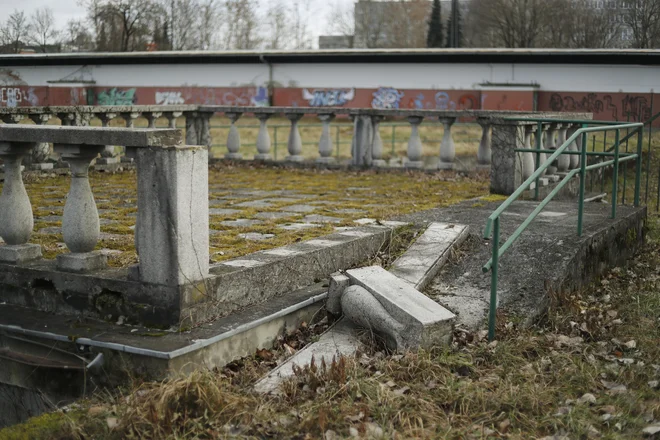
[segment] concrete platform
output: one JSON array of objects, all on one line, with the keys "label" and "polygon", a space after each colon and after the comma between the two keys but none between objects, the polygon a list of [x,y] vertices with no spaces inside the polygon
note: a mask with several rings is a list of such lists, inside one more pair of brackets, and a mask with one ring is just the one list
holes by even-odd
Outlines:
[{"label": "concrete platform", "polygon": [[[550,203],[500,260],[499,295],[499,307],[524,319],[529,325],[546,311],[551,292],[568,291],[582,287],[607,269],[625,264],[643,243],[646,208],[619,206],[616,220],[609,218],[611,206],[597,202],[585,204],[583,237],[577,236],[577,203],[559,201]],[[399,220],[420,223],[435,221],[463,223],[470,226],[470,237],[462,248],[463,258],[443,268],[425,291],[427,295],[458,315],[458,323],[474,329],[479,328],[484,323],[489,305],[490,275],[482,273],[482,267],[491,257],[491,242],[482,238],[487,218],[502,202],[485,203],[474,201],[467,201],[452,207],[431,210],[400,217]],[[502,244],[536,207],[538,202],[518,201],[501,217]]]}]

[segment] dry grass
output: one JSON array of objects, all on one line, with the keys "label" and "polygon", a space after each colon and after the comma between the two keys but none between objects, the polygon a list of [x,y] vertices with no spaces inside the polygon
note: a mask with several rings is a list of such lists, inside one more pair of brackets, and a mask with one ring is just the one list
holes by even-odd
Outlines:
[{"label": "dry grass", "polygon": [[428,352],[391,355],[374,348],[353,358],[341,359],[323,367],[299,369],[296,376],[282,387],[283,395],[276,397],[257,396],[250,387],[281,354],[281,347],[273,352],[264,351],[220,371],[205,371],[159,383],[144,384],[117,398],[88,402],[75,412],[62,416],[59,424],[44,431],[28,431],[39,422],[0,432],[0,438],[21,438],[10,433],[40,432],[39,436],[22,438],[134,438],[157,439],[271,438],[294,439],[321,438],[419,438],[476,439],[483,438],[538,439],[643,438],[643,430],[660,422],[660,394],[657,387],[660,379],[660,328],[658,321],[660,314],[660,223],[657,216],[650,219],[649,243],[626,269],[616,269],[583,291],[554,297],[551,308],[543,323],[528,329],[516,328],[516,316],[500,316],[499,341],[490,344],[479,335],[457,330],[453,346]]}]

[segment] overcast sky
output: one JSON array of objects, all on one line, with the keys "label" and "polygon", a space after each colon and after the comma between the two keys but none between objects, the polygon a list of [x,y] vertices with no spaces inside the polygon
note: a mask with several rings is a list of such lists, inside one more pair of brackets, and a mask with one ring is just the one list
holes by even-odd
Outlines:
[{"label": "overcast sky", "polygon": [[[32,14],[34,10],[46,6],[50,7],[53,11],[58,28],[64,28],[67,22],[72,19],[80,19],[85,17],[84,9],[78,4],[78,0],[0,0],[0,5],[3,11],[3,16],[5,16],[15,9],[21,9],[25,11],[28,16]],[[345,5],[354,3],[354,0],[310,0],[310,7],[311,13],[309,19],[309,24],[310,32],[316,37],[321,34],[325,33],[327,26],[326,18],[332,5],[337,4]],[[267,5],[269,0],[260,0],[263,5]]]}]

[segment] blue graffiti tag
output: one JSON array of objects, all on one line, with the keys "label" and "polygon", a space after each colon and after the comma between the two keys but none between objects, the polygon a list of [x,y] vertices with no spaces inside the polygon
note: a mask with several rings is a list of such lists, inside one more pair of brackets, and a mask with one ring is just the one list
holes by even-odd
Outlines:
[{"label": "blue graffiti tag", "polygon": [[354,99],[355,95],[355,89],[347,90],[334,89],[326,90],[315,90],[311,93],[308,89],[303,89],[303,99],[309,102],[310,107],[325,107],[342,106]]},{"label": "blue graffiti tag", "polygon": [[400,102],[404,95],[404,93],[400,92],[396,89],[392,88],[381,87],[377,91],[373,93],[372,107],[378,109],[398,109],[400,106]]},{"label": "blue graffiti tag", "polygon": [[251,98],[251,102],[253,106],[260,107],[265,107],[269,106],[268,91],[267,87],[257,87],[257,94]]}]

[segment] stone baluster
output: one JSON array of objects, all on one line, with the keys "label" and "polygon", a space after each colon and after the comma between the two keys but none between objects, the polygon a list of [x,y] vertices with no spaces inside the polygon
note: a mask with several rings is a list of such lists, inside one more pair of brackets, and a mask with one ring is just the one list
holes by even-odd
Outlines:
[{"label": "stone baluster", "polygon": [[[30,160],[29,167],[34,170],[48,170],[53,169],[54,165],[48,161],[51,154],[51,148],[49,143],[37,143],[33,149],[29,158]],[[51,119],[52,115],[47,113],[42,113],[40,114],[33,114],[29,115],[30,119],[37,125],[44,125]]]},{"label": "stone baluster", "polygon": [[106,266],[106,255],[93,251],[100,237],[100,224],[98,211],[89,182],[88,175],[89,166],[99,153],[104,150],[105,146],[56,144],[55,149],[71,166],[71,186],[66,200],[62,222],[62,230],[65,244],[71,253],[57,256],[57,265],[59,270],[74,272],[86,272],[100,269]]},{"label": "stone baluster", "polygon": [[[539,145],[541,150],[546,149],[547,140],[548,134],[548,127],[546,124],[542,124],[541,128],[541,132],[537,132],[533,148],[536,149]],[[538,161],[536,163],[537,153],[533,153],[535,161],[535,170],[539,168],[543,164],[544,164],[548,156],[544,153],[538,153]],[[542,172],[541,177],[546,176],[548,170],[547,168]]]},{"label": "stone baluster", "polygon": [[273,159],[270,153],[271,147],[271,142],[270,135],[268,130],[267,123],[268,119],[273,115],[269,113],[256,113],[255,115],[260,122],[260,127],[256,143],[257,153],[254,158],[256,160],[265,161]]},{"label": "stone baluster", "polygon": [[36,259],[41,257],[41,246],[37,244],[28,244],[34,224],[32,207],[22,179],[21,166],[22,158],[30,153],[36,144],[30,143],[2,143],[0,145],[0,157],[4,163],[4,183],[0,200],[0,235],[6,244],[0,247],[0,261],[13,264]]},{"label": "stone baluster", "polygon": [[453,169],[455,157],[455,146],[451,131],[452,127],[457,118],[453,117],[451,118],[440,118],[440,120],[444,126],[444,133],[440,148],[440,159],[438,165],[438,169]]},{"label": "stone baluster", "polygon": [[[528,152],[524,152],[519,154],[521,165],[521,177],[523,181],[529,178],[534,172],[534,153]],[[532,147],[531,140],[533,133],[537,130],[537,126],[525,126],[524,139],[523,149],[531,149]]]},{"label": "stone baluster", "polygon": [[[580,157],[576,154],[572,154],[570,157],[570,163],[569,168],[572,169],[578,168],[580,164]],[[567,151],[576,152],[581,151],[579,150],[577,139],[572,141]],[[568,137],[572,136],[578,129],[577,125],[574,124],[570,126],[570,129],[567,134]]]},{"label": "stone baluster", "polygon": [[[120,162],[119,154],[117,152],[118,147],[109,145],[111,146],[105,146],[103,151],[101,153],[101,157],[96,160],[96,165],[105,165],[116,164]],[[101,123],[102,127],[108,127],[110,122],[117,117],[117,113],[106,112],[104,113],[99,113],[97,116]]]},{"label": "stone baluster", "polygon": [[75,115],[71,113],[58,113],[57,116],[60,120],[62,126],[70,126],[75,125],[73,122],[75,118]]},{"label": "stone baluster", "polygon": [[229,113],[225,113],[226,117],[230,119],[231,123],[228,135],[227,142],[227,148],[228,152],[225,156],[226,159],[233,160],[241,160],[243,157],[240,151],[241,143],[240,134],[235,124],[238,119],[242,116],[242,113],[236,112]]},{"label": "stone baluster", "polygon": [[[121,114],[122,118],[125,120],[125,124],[127,128],[134,128],[135,120],[142,115],[138,112],[127,112]],[[124,163],[133,163],[134,159],[129,157],[125,154],[125,149],[122,145],[115,149],[119,150],[118,155],[120,157],[120,161]]]},{"label": "stone baluster", "polygon": [[177,127],[177,119],[182,116],[183,112],[165,112],[163,113],[164,117],[168,120],[168,128],[176,129]]},{"label": "stone baluster", "polygon": [[490,169],[491,161],[491,125],[489,119],[478,119],[477,123],[478,122],[482,129],[482,134],[479,146],[477,157],[477,168],[483,168]]},{"label": "stone baluster", "polygon": [[384,118],[381,116],[372,116],[373,135],[372,144],[372,167],[387,167],[387,162],[383,158],[383,142],[381,136],[379,132],[379,126],[381,122]]},{"label": "stone baluster", "polygon": [[419,116],[411,116],[407,118],[411,126],[411,133],[408,144],[407,151],[408,161],[406,164],[406,168],[422,169],[424,164],[422,158],[423,147],[419,133],[419,126],[425,117]]},{"label": "stone baluster", "polygon": [[[570,164],[570,155],[566,154],[561,154],[557,160],[557,173],[565,173],[568,171]],[[566,141],[567,137],[566,137],[568,126],[565,124],[557,124],[558,131],[558,135],[557,144],[556,148],[560,148]]]},{"label": "stone baluster", "polygon": [[198,140],[197,131],[197,126],[196,122],[197,116],[197,112],[185,112],[185,124],[186,136],[185,134],[186,145],[197,145],[197,138]]},{"label": "stone baluster", "polygon": [[156,128],[155,121],[160,118],[163,114],[162,112],[147,112],[142,115],[146,118],[146,119],[148,123],[148,128]]},{"label": "stone baluster", "polygon": [[203,112],[205,113],[199,113],[197,121],[197,130],[198,140],[196,145],[205,146],[207,149],[209,157],[213,157],[211,146],[212,142],[210,124],[210,120],[214,113]]},{"label": "stone baluster", "polygon": [[[557,126],[554,124],[550,124],[546,135],[545,144],[545,150],[556,150],[556,144]],[[551,179],[556,181],[557,164],[556,159],[547,169],[546,176],[555,176]]]},{"label": "stone baluster", "polygon": [[333,149],[333,143],[330,131],[330,123],[335,118],[335,114],[319,114],[318,117],[323,124],[322,132],[319,143],[319,151],[320,157],[316,159],[316,162],[320,164],[330,164],[335,162],[335,158],[332,157]]},{"label": "stone baluster", "polygon": [[298,125],[299,120],[303,117],[303,113],[287,113],[285,116],[290,120],[291,124],[288,142],[288,155],[285,160],[291,162],[303,162],[302,149],[302,141],[299,130]]}]

